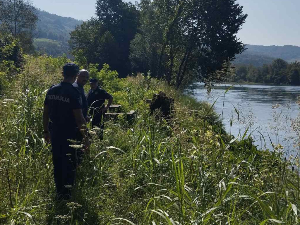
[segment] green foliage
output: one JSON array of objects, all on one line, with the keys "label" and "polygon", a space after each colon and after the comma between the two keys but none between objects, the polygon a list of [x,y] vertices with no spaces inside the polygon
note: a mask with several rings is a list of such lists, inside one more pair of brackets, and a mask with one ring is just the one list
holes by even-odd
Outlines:
[{"label": "green foliage", "polygon": [[271,66],[272,70],[272,71],[271,75],[270,80],[273,80],[275,84],[286,83],[287,81],[287,74],[285,74],[285,72],[287,69],[288,63],[281,59],[277,59],[275,60],[274,60]]},{"label": "green foliage", "polygon": [[97,75],[99,71],[98,70],[99,65],[97,64],[89,64],[88,67],[88,69],[90,77],[95,78],[97,78]]},{"label": "green foliage", "polygon": [[[0,34],[0,62],[3,63],[11,61],[12,62],[14,67],[16,68],[20,68],[22,64],[22,52],[19,41],[12,36],[10,35]],[[1,66],[1,71],[6,71],[5,66],[3,66],[2,68]]]},{"label": "green foliage", "polygon": [[[47,88],[61,79],[61,67],[68,59],[42,56],[36,58],[27,57],[24,72],[16,78],[9,96],[5,99],[0,99],[0,163],[0,224],[7,224],[227,224],[265,224],[270,223],[299,224],[299,200],[300,180],[298,172],[291,171],[294,165],[289,159],[284,161],[280,146],[275,147],[273,151],[258,151],[250,138],[245,137],[241,140],[237,140],[225,133],[217,116],[208,103],[200,103],[156,79],[141,75],[119,79],[116,72],[109,70],[108,65],[104,65],[103,70],[96,72],[97,65],[91,65],[90,69],[99,78],[103,79],[105,88],[109,88],[115,103],[126,107],[125,111],[133,108],[138,114],[134,122],[129,124],[124,120],[106,121],[103,140],[99,140],[96,129],[89,130],[92,140],[91,152],[85,155],[83,162],[77,169],[76,187],[69,202],[55,200],[55,190],[52,173],[53,169],[50,148],[42,141],[42,110],[44,98]],[[149,114],[149,107],[145,101],[158,91],[163,91],[175,100],[174,112],[171,120],[157,119]]]},{"label": "green foliage", "polygon": [[289,65],[290,68],[289,69],[289,75],[288,75],[290,79],[290,83],[293,85],[300,85],[300,64],[299,62],[295,62]]},{"label": "green foliage", "polygon": [[276,59],[270,65],[266,65],[266,64],[261,67],[255,67],[251,65],[250,66],[242,65],[237,65],[235,70],[236,74],[231,79],[231,81],[238,82],[264,83],[268,84],[285,85],[300,85],[300,66],[299,62],[296,62],[288,64],[287,62],[281,59]]},{"label": "green foliage", "polygon": [[108,64],[104,64],[103,67],[99,73],[98,72],[96,78],[98,78],[100,85],[104,87],[104,89],[108,91],[108,92],[112,92],[114,90],[119,90],[119,84],[118,75],[117,71],[111,71]]},{"label": "green foliage", "polygon": [[6,89],[4,88],[8,88],[9,84],[17,73],[19,72],[22,66],[23,60],[23,56],[19,41],[15,39],[12,35],[8,35],[2,34],[0,32],[0,94]]},{"label": "green foliage", "polygon": [[151,1],[145,0],[140,2],[141,14],[141,25],[139,34],[137,34],[131,45],[131,58],[134,68],[138,71],[146,73],[149,69],[154,77],[163,78],[169,83],[177,87],[184,86],[192,82],[196,79],[208,82],[214,80],[219,80],[220,76],[215,76],[215,73],[223,69],[223,65],[234,58],[235,54],[241,53],[244,48],[242,43],[237,40],[236,35],[248,15],[243,14],[242,7],[234,1],[230,0],[222,1],[174,1],[170,0],[166,1]]},{"label": "green foliage", "polygon": [[130,3],[126,3],[121,0],[98,0],[96,4],[96,17],[84,23],[73,31],[69,42],[76,61],[81,63],[85,68],[89,63],[101,65],[108,64],[119,73],[120,77],[126,77],[132,71],[146,73],[150,71],[152,77],[165,79],[169,85],[174,85],[178,88],[188,85],[196,80],[208,81],[215,80],[221,80],[227,73],[227,64],[234,58],[235,54],[242,52],[244,48],[243,44],[237,40],[236,35],[248,15],[243,14],[242,7],[234,1],[230,0],[222,1],[171,1],[151,1],[145,0],[141,1],[137,8]]},{"label": "green foliage", "polygon": [[113,60],[115,56],[116,58],[115,51],[117,47],[115,40],[109,31],[106,32],[101,24],[95,19],[91,19],[75,29],[75,31],[71,32],[71,37],[69,43],[76,61],[80,63],[81,66],[86,67],[91,63],[94,64],[102,65],[107,62],[109,65],[113,65],[117,62]]},{"label": "green foliage", "polygon": [[75,31],[71,32],[71,37],[69,43],[76,61],[81,61],[85,59],[87,64],[93,63],[101,66],[106,63],[110,65],[112,69],[117,71],[121,77],[126,77],[131,71],[129,59],[129,49],[130,43],[137,31],[139,21],[138,18],[139,14],[136,8],[130,3],[125,3],[120,0],[104,0],[106,1],[99,0],[96,4],[96,11],[97,17],[91,19],[75,29]]},{"label": "green foliage", "polygon": [[29,53],[33,51],[33,47],[32,43],[33,39],[33,32],[35,28],[36,23],[38,19],[36,12],[36,10],[29,1],[25,0],[0,0],[0,31],[5,33],[9,33],[19,40],[23,49],[25,53]]},{"label": "green foliage", "polygon": [[40,38],[35,38],[33,44],[36,52],[40,54],[46,54],[55,57],[61,56],[65,54],[68,56],[70,56],[70,54],[68,54],[69,46],[67,42],[63,43],[59,41],[55,41],[50,39]]}]

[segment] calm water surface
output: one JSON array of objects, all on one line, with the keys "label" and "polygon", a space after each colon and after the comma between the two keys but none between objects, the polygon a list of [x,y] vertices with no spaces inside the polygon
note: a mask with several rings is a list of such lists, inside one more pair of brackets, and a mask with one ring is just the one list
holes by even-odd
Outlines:
[{"label": "calm water surface", "polygon": [[[298,148],[296,144],[299,139],[299,136],[293,127],[299,128],[294,125],[300,111],[297,103],[297,99],[300,94],[300,86],[276,86],[254,85],[236,85],[220,84],[213,87],[212,91],[208,94],[203,84],[198,83],[191,94],[199,101],[207,101],[214,105],[215,110],[220,116],[227,131],[237,137],[242,137],[247,129],[247,135],[251,135],[254,139],[256,144],[259,148],[272,150],[274,145],[280,144],[284,147],[284,151],[289,155],[294,155],[298,152]],[[231,89],[226,92],[229,88]]]}]

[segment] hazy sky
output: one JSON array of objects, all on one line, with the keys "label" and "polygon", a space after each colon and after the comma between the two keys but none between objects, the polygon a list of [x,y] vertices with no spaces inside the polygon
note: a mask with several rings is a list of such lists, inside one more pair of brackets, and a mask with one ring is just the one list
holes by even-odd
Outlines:
[{"label": "hazy sky", "polygon": [[[244,12],[248,14],[248,17],[242,29],[239,33],[238,36],[244,43],[262,45],[295,45],[300,46],[300,15],[299,11],[300,5],[300,0],[237,0],[240,5],[244,6]],[[63,16],[77,18],[75,19],[87,20],[95,15],[95,8],[96,0],[31,0],[34,6],[48,12]],[[128,1],[135,2],[135,0],[126,0]]]}]

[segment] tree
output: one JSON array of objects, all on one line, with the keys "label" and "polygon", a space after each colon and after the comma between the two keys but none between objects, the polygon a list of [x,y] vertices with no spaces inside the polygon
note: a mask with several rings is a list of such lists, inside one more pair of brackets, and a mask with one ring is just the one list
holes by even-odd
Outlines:
[{"label": "tree", "polygon": [[113,28],[111,27],[113,26],[119,26],[117,25],[121,22],[123,10],[125,6],[125,3],[122,2],[122,0],[98,0],[96,3],[96,13],[98,17],[98,20],[107,27],[107,29]]},{"label": "tree", "polygon": [[258,82],[266,83],[270,83],[271,71],[271,66],[267,64],[264,64],[261,69],[261,72],[262,76],[259,80]]},{"label": "tree", "polygon": [[239,82],[241,81],[245,81],[248,73],[247,67],[244,65],[240,65],[242,66],[237,66],[236,69],[236,75],[234,81]]},{"label": "tree", "polygon": [[293,85],[300,85],[300,63],[298,62],[294,62],[290,64],[289,64],[288,68],[289,72],[289,76],[290,84]]},{"label": "tree", "polygon": [[134,37],[137,32],[137,28],[139,24],[139,13],[134,5],[130,3],[125,3],[121,0],[98,0],[96,6],[96,13],[98,17],[98,21],[103,25],[105,31],[111,33],[117,44],[117,48],[114,52],[114,57],[115,61],[113,64],[109,64],[113,70],[117,70],[119,74],[123,77],[128,75],[131,71],[129,58],[129,54],[130,42]]},{"label": "tree", "polygon": [[117,49],[117,44],[114,38],[110,32],[105,30],[103,26],[99,21],[95,19],[91,19],[75,29],[75,31],[71,32],[71,35],[69,43],[72,50],[72,54],[74,55],[77,62],[81,62],[82,66],[87,67],[90,63],[102,65],[105,63],[109,64],[112,67],[116,67],[116,63],[115,56]]},{"label": "tree", "polygon": [[35,28],[36,23],[38,19],[36,12],[36,9],[32,6],[30,2],[26,0],[0,0],[0,31],[6,33],[11,33],[14,37],[19,39],[24,52],[29,52],[33,50],[33,32]]},{"label": "tree", "polygon": [[300,85],[300,74],[299,70],[295,69],[293,69],[290,73],[291,81],[291,85]]},{"label": "tree", "polygon": [[21,49],[19,41],[9,34],[10,35],[0,33],[0,95],[4,89],[8,86],[12,79],[14,75],[18,73],[20,68],[22,67],[23,59],[22,49]]},{"label": "tree", "polygon": [[260,70],[254,66],[253,65],[249,65],[248,68],[248,73],[246,77],[246,81],[249,82],[257,82],[259,79],[260,74]]},{"label": "tree", "polygon": [[98,63],[101,67],[105,63],[109,64],[112,69],[117,71],[121,77],[124,77],[131,73],[131,68],[129,58],[129,49],[131,40],[132,40],[137,32],[137,28],[139,23],[139,13],[134,5],[130,3],[125,3],[120,0],[97,0],[96,11],[97,16],[96,18],[84,23],[73,32],[71,32],[70,44],[73,54],[81,54],[81,58],[85,56],[87,64],[92,63]]},{"label": "tree", "polygon": [[[241,53],[244,49],[244,45],[237,39],[236,35],[245,21],[247,15],[243,14],[242,7],[237,4],[235,0],[193,0],[189,1],[171,0],[162,1],[158,0],[151,1],[147,0],[142,0],[140,5],[141,9],[141,18],[140,36],[136,36],[140,41],[134,39],[131,54],[132,64],[138,64],[145,65],[145,62],[140,62],[138,50],[142,48],[137,46],[138,43],[142,44],[143,41],[147,41],[146,46],[153,46],[157,50],[154,54],[150,51],[146,52],[150,61],[155,61],[154,57],[158,56],[158,63],[156,67],[151,67],[151,72],[159,78],[163,77],[170,83],[178,87],[187,84],[196,79],[204,81],[209,81],[223,78],[215,73],[223,69],[224,75],[229,71],[224,66],[234,58],[235,54]],[[142,69],[142,67],[136,69]]]},{"label": "tree", "polygon": [[163,30],[161,25],[157,22],[156,13],[156,7],[152,4],[150,0],[142,0],[139,6],[140,8],[140,32],[136,34],[130,45],[130,60],[133,72],[141,72],[146,73],[151,71],[151,76],[154,77],[160,78],[160,74],[158,72],[158,67],[160,55],[161,44],[163,40]]},{"label": "tree", "polygon": [[[6,70],[15,71],[19,68],[21,68],[23,61],[23,56],[19,41],[11,35],[0,34],[0,71],[6,72],[10,72]],[[8,64],[11,66],[6,67],[7,65]]]},{"label": "tree", "polygon": [[288,63],[282,59],[275,59],[271,65],[271,76],[270,78],[272,83],[277,84],[284,84],[288,83],[288,79],[287,72]]}]

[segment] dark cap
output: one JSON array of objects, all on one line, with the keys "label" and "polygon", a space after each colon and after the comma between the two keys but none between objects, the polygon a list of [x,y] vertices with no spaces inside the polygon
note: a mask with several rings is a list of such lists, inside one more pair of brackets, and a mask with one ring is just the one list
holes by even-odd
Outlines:
[{"label": "dark cap", "polygon": [[95,78],[91,78],[90,81],[90,83],[95,83],[99,81]]},{"label": "dark cap", "polygon": [[66,63],[63,67],[63,73],[65,77],[69,77],[76,76],[79,72],[79,68],[76,64],[72,63]]}]

